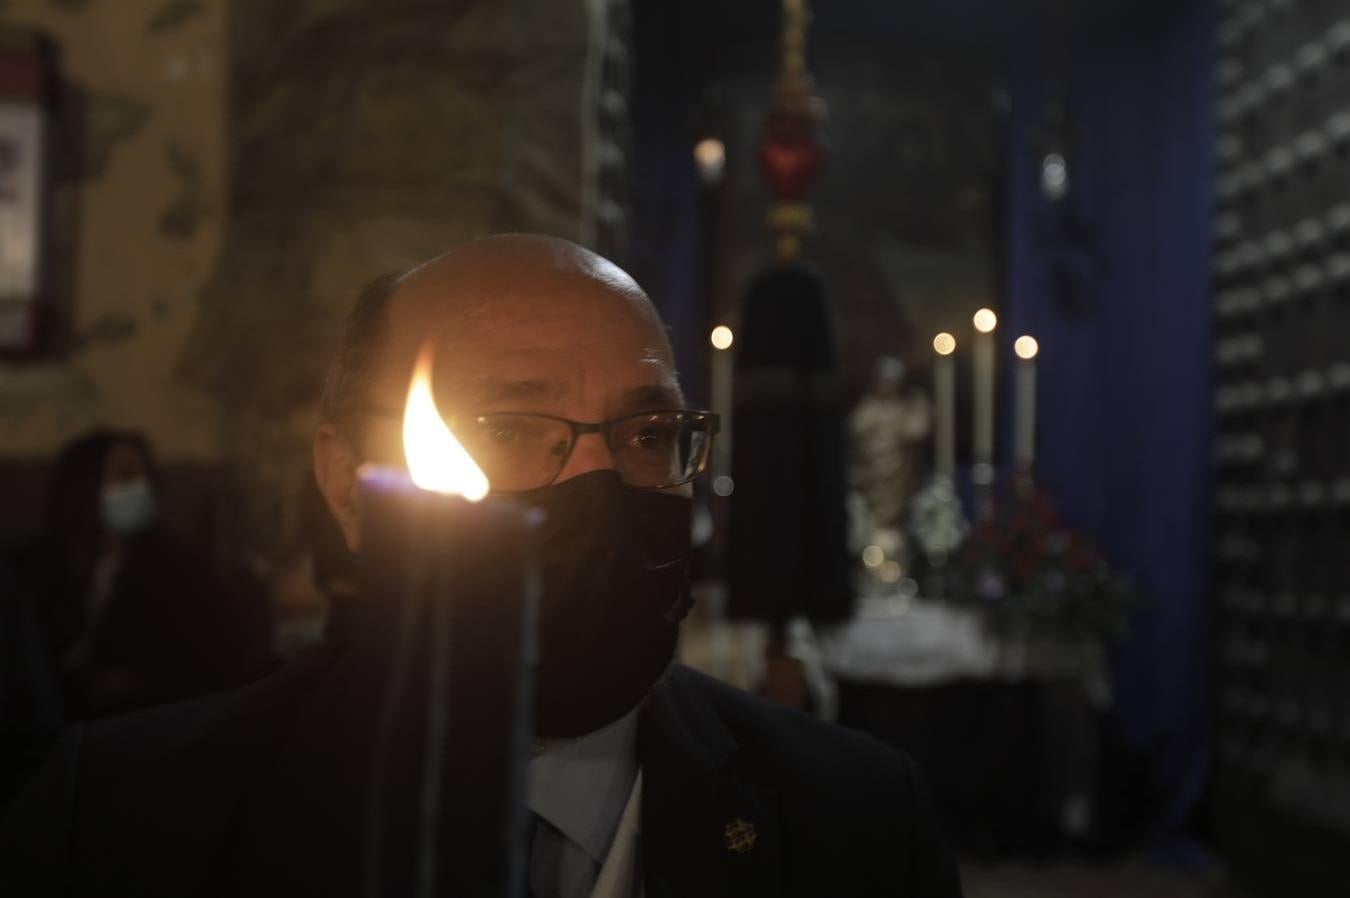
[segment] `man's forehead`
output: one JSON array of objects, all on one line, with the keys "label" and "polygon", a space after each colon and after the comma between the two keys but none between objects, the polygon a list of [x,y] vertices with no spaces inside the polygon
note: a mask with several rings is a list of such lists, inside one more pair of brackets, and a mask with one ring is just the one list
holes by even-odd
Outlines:
[{"label": "man's forehead", "polygon": [[[510,406],[536,403],[549,404],[572,398],[576,381],[528,376],[518,378],[488,373],[482,373],[461,382],[454,393],[460,401],[476,406]],[[650,380],[617,381],[608,385],[608,395],[603,397],[613,406],[627,411],[667,409],[683,404],[683,395],[671,371],[653,371]]]},{"label": "man's forehead", "polygon": [[467,261],[452,257],[421,267],[400,280],[392,296],[391,311],[394,324],[425,331],[451,328],[476,329],[506,326],[561,317],[590,315],[612,317],[614,326],[633,325],[664,333],[654,307],[634,281],[621,269],[593,254],[575,264],[563,266],[534,251],[513,260],[491,256],[477,264],[472,254]]},{"label": "man's forehead", "polygon": [[634,379],[675,382],[667,335],[648,299],[634,285],[631,291],[577,272],[525,271],[508,277],[495,270],[490,277],[466,276],[453,281],[444,277],[412,277],[400,285],[392,297],[383,378],[391,388],[405,382],[418,351],[429,342],[437,356],[437,382],[447,375],[462,384],[493,379],[556,384],[570,380],[567,366],[599,358],[616,366],[632,366]]},{"label": "man's forehead", "polygon": [[623,269],[603,257],[565,240],[538,235],[501,235],[472,243],[423,264],[399,279],[395,294],[398,300],[432,313],[453,309],[461,314],[492,312],[505,303],[525,304],[547,302],[554,293],[588,293],[593,298],[604,296],[630,298],[650,309],[650,304],[640,287]]},{"label": "man's forehead", "polygon": [[393,304],[390,318],[392,342],[402,355],[416,354],[417,348],[429,342],[446,351],[509,356],[553,351],[607,351],[647,362],[670,363],[669,341],[659,320],[630,299],[594,289],[571,289],[531,295],[515,293],[461,297],[419,297]]}]

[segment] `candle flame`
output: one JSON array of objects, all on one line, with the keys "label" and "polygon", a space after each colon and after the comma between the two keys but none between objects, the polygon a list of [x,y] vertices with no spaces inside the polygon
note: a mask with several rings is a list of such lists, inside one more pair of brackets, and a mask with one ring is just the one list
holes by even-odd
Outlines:
[{"label": "candle flame", "polygon": [[1020,337],[1015,341],[1014,350],[1017,356],[1024,360],[1031,360],[1037,356],[1039,349],[1038,343],[1034,337],[1025,335]]},{"label": "candle flame", "polygon": [[939,355],[946,356],[952,354],[956,348],[956,340],[952,334],[944,332],[936,335],[933,341],[933,348]]},{"label": "candle flame", "polygon": [[986,308],[981,308],[973,315],[973,322],[975,329],[981,333],[990,333],[997,327],[997,317],[993,310]]},{"label": "candle flame", "polygon": [[722,350],[726,350],[730,348],[734,341],[734,333],[730,327],[723,325],[719,325],[712,329],[710,340],[715,349]]},{"label": "candle flame", "polygon": [[459,495],[470,501],[478,501],[488,493],[489,485],[486,476],[451,432],[440,415],[431,392],[431,378],[433,354],[428,346],[424,346],[418,356],[409,390],[403,423],[404,452],[411,478],[416,485],[424,490]]}]

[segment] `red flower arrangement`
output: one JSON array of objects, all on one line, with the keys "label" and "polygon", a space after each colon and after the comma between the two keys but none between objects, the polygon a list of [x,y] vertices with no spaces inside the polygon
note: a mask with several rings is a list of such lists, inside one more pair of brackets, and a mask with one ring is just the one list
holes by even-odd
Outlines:
[{"label": "red flower arrangement", "polygon": [[1070,640],[1103,639],[1123,634],[1130,612],[1140,601],[1131,582],[1116,571],[1087,538],[1066,526],[1055,513],[1046,495],[1029,484],[1021,483],[995,504],[993,517],[976,525],[953,558],[946,565],[929,565],[925,594],[977,608],[995,631],[1019,630],[1051,638]]}]

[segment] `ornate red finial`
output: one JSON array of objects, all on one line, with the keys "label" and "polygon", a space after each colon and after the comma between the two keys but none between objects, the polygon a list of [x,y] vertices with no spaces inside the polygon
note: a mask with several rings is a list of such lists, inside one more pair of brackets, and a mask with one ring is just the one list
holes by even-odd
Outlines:
[{"label": "ornate red finial", "polygon": [[816,94],[805,61],[806,35],[809,17],[805,0],[783,0],[784,22],[782,43],[783,58],[772,107],[766,117],[757,156],[762,173],[776,201],[767,218],[768,228],[778,235],[779,256],[785,260],[797,257],[802,237],[812,229],[812,214],[807,195],[824,164],[826,154],[818,135],[826,116],[825,104]]}]

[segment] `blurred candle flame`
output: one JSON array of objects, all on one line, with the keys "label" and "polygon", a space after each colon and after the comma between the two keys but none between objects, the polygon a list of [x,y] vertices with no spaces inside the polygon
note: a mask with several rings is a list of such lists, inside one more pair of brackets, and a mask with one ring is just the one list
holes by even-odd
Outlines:
[{"label": "blurred candle flame", "polygon": [[459,495],[470,501],[480,501],[490,489],[486,476],[451,432],[440,415],[431,392],[432,351],[425,345],[419,353],[409,391],[403,422],[404,451],[411,479],[421,489],[442,493]]},{"label": "blurred candle flame", "polygon": [[710,341],[715,349],[720,350],[727,350],[733,345],[734,339],[734,333],[731,328],[725,325],[717,325],[711,332],[710,337]]}]

